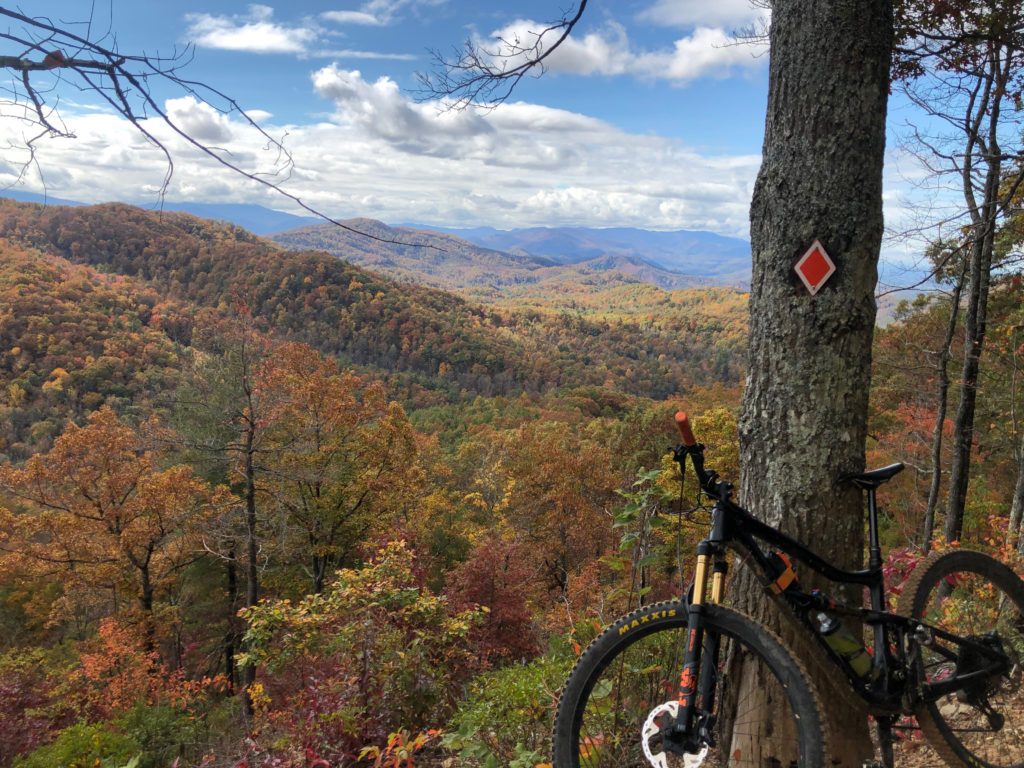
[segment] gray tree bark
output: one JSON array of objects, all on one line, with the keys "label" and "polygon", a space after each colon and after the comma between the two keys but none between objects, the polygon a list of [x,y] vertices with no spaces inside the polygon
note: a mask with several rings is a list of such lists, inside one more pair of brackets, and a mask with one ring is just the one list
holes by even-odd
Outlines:
[{"label": "gray tree bark", "polygon": [[[863,511],[858,491],[835,483],[838,474],[863,469],[875,307],[874,293],[882,231],[882,172],[893,28],[891,0],[775,0],[772,20],[770,85],[763,159],[751,207],[753,274],[751,293],[748,378],[740,417],[741,501],[765,521],[778,526],[843,567],[863,566]],[[850,768],[858,766],[871,751],[863,708],[834,670],[811,668],[827,708],[835,756]],[[816,296],[811,296],[794,272],[794,264],[817,238],[837,263],[837,271]],[[752,614],[771,621],[763,591],[742,568],[733,582],[733,599]]]},{"label": "gray tree bark", "polygon": [[[962,173],[964,194],[972,228],[968,278],[969,286],[964,316],[964,355],[961,373],[960,399],[954,423],[953,458],[950,477],[948,506],[944,534],[947,542],[958,541],[962,536],[970,473],[980,361],[987,328],[987,309],[994,255],[1002,176],[1001,152],[999,148],[999,133],[1002,93],[1009,76],[1011,57],[1003,60],[993,55],[989,63],[988,81],[978,83],[978,100],[972,103],[969,117]],[[984,183],[977,186],[974,176],[978,164],[983,165]]]},{"label": "gray tree bark", "polygon": [[924,554],[929,554],[935,526],[935,512],[937,508],[941,489],[943,432],[948,406],[948,395],[950,384],[948,368],[953,338],[956,328],[961,294],[966,277],[962,270],[956,281],[950,301],[950,314],[947,324],[946,334],[937,356],[936,369],[937,380],[936,405],[936,418],[933,433],[931,459],[931,477],[928,498],[922,532],[922,550]]},{"label": "gray tree bark", "polygon": [[1024,518],[1024,435],[1023,433],[1016,451],[1017,475],[1014,494],[1011,507],[1010,524],[1011,539],[1016,535],[1016,546],[1019,553],[1024,555],[1024,526],[1022,522]]}]

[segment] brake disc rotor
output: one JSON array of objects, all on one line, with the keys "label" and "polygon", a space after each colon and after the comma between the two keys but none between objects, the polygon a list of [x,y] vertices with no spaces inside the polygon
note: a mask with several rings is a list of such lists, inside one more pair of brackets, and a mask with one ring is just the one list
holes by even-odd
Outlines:
[{"label": "brake disc rotor", "polygon": [[[673,722],[677,717],[679,706],[678,701],[669,701],[654,708],[648,716],[644,724],[642,734],[642,746],[644,755],[652,768],[679,768],[679,763],[675,760],[670,767],[668,754],[662,746],[662,751],[653,752],[651,746],[652,741],[661,737],[663,718],[667,716]],[[680,755],[682,759],[682,768],[700,768],[709,752],[706,744],[699,753]]]}]

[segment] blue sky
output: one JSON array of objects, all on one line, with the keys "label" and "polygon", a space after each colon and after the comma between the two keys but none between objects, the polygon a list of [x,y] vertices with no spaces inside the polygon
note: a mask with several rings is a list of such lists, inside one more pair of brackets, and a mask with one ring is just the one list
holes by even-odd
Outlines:
[{"label": "blue sky", "polygon": [[[545,76],[525,79],[508,102],[492,111],[449,112],[438,102],[416,101],[416,73],[431,71],[430,48],[447,54],[470,37],[493,49],[499,37],[528,36],[562,14],[570,0],[292,0],[286,4],[180,0],[38,0],[29,11],[115,42],[121,53],[169,54],[191,46],[192,59],[184,74],[230,95],[290,150],[295,165],[282,187],[333,218],[371,217],[393,225],[412,223],[453,227],[610,226],[701,230],[747,238],[749,201],[760,158],[767,93],[767,49],[733,43],[731,32],[765,19],[765,11],[742,0],[592,0],[572,39],[552,56]],[[0,159],[0,183],[80,201],[157,202],[166,167],[163,157],[89,92],[61,91],[61,113],[78,138],[42,141],[33,167],[16,182],[25,157],[8,148]],[[176,157],[167,199],[258,204],[300,214],[286,199],[220,168],[152,125]],[[234,115],[221,115],[184,94],[154,91],[177,122],[251,172],[274,172],[278,156]],[[903,195],[909,185],[896,142],[890,140],[886,200],[887,220],[898,228],[906,216]],[[0,120],[0,141],[15,148],[26,134],[17,121]],[[917,245],[887,245],[888,261],[915,261]],[[890,123],[904,120],[903,107],[890,107]]]},{"label": "blue sky", "polygon": [[[524,80],[510,102],[490,112],[444,112],[439,103],[415,100],[416,73],[432,69],[428,48],[448,52],[470,36],[492,46],[498,33],[526,35],[561,15],[564,0],[483,3],[478,0],[294,0],[276,5],[223,2],[96,0],[91,29],[94,35],[111,31],[122,53],[169,53],[191,43],[194,57],[185,73],[232,96],[290,149],[296,162],[286,189],[333,217],[374,217],[392,224],[415,222],[451,226],[632,226],[656,229],[701,229],[745,238],[750,192],[759,161],[766,96],[767,58],[762,48],[728,45],[730,32],[762,15],[745,0],[593,0],[569,45],[556,53],[544,78]],[[110,199],[141,201],[154,197],[163,177],[162,158],[88,93],[63,93],[62,112],[77,140],[49,139],[40,147],[38,168],[23,183],[33,190],[45,182],[50,195],[92,202]],[[168,199],[254,203],[293,211],[287,202],[169,142],[177,157]],[[173,116],[200,137],[227,150],[246,168],[268,170],[274,159],[236,117],[218,115],[185,96],[157,91]],[[34,2],[30,11],[63,23],[85,21],[87,2]]]}]

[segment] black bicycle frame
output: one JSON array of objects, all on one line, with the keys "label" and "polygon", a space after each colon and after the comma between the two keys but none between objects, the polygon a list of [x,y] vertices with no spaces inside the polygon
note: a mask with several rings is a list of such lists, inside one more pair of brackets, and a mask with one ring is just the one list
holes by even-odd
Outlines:
[{"label": "black bicycle frame", "polygon": [[[871,609],[856,608],[838,603],[819,592],[806,593],[794,587],[773,589],[777,598],[784,599],[802,625],[809,629],[819,645],[848,678],[853,688],[876,712],[889,716],[907,708],[906,695],[910,669],[904,654],[906,633],[924,632],[933,637],[973,649],[993,662],[991,667],[937,682],[924,683],[912,694],[915,703],[932,701],[962,688],[974,678],[983,679],[998,671],[1007,659],[985,645],[926,625],[922,622],[885,611],[885,586],[878,532],[875,493],[877,486],[900,470],[894,465],[878,472],[850,477],[868,491],[869,533],[869,562],[866,570],[839,569],[801,543],[760,520],[731,500],[732,486],[703,467],[703,445],[678,446],[674,456],[684,470],[686,456],[690,456],[703,492],[714,499],[710,535],[698,545],[693,594],[689,608],[689,618],[675,729],[684,747],[692,752],[706,739],[711,722],[696,723],[695,711],[713,712],[716,678],[710,671],[718,666],[718,637],[704,635],[702,616],[706,602],[718,603],[723,598],[728,548],[741,553],[754,562],[764,585],[771,588],[778,577],[778,566],[758,542],[785,553],[836,584],[860,585],[869,589]],[[856,617],[873,628],[872,671],[867,677],[856,675],[813,627],[808,615],[815,610]],[[890,648],[890,639],[900,654],[895,658]],[[710,576],[710,595],[706,592]]]}]

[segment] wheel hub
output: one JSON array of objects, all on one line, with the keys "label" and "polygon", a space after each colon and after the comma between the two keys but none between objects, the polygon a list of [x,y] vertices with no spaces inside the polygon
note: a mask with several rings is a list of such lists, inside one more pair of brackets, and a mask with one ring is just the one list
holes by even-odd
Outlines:
[{"label": "wheel hub", "polygon": [[[682,768],[699,768],[703,764],[709,749],[706,743],[698,754],[686,752],[665,736],[676,723],[679,707],[678,701],[669,701],[654,708],[649,714],[643,726],[642,745],[644,756],[653,768],[670,768],[668,753],[679,754],[682,758]],[[679,766],[674,760],[673,766]],[[653,751],[659,747],[661,751]]]}]

